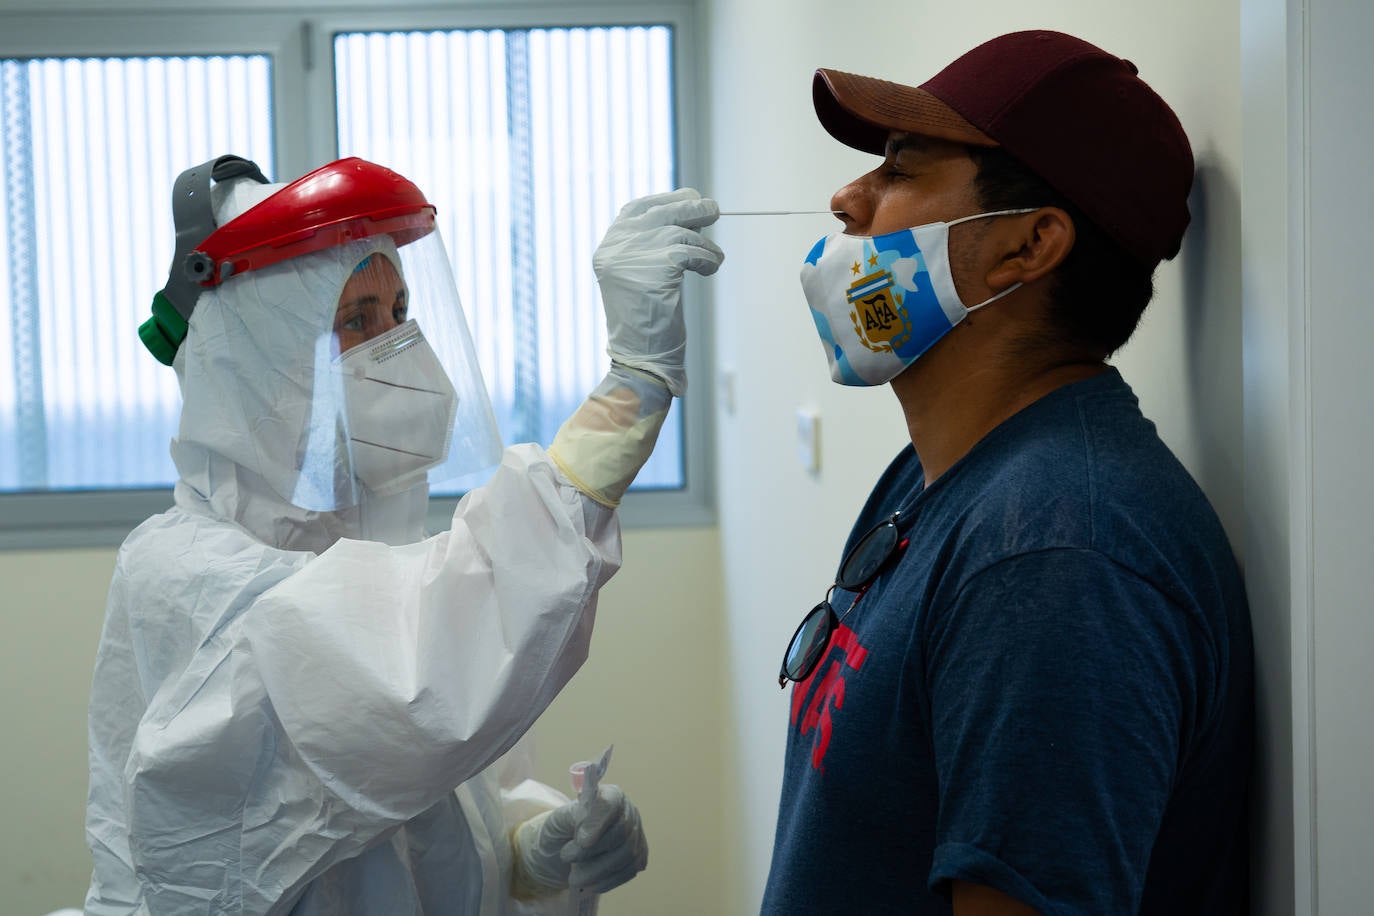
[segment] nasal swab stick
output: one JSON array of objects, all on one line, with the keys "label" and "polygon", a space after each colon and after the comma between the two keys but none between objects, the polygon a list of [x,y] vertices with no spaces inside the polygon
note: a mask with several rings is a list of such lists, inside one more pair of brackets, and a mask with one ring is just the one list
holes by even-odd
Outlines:
[{"label": "nasal swab stick", "polygon": [[843,211],[825,210],[803,210],[799,211],[787,210],[747,210],[745,211],[720,211],[719,216],[775,216],[794,215],[837,214]]}]

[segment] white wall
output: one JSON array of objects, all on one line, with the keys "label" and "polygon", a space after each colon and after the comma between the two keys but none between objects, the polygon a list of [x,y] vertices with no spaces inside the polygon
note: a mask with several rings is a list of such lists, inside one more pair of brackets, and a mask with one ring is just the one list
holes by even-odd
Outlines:
[{"label": "white wall", "polygon": [[1374,80],[1368,45],[1374,33],[1374,5],[1346,0],[1314,0],[1297,7],[1305,11],[1307,51],[1306,273],[1310,423],[1310,522],[1311,756],[1315,826],[1315,911],[1332,914],[1369,912],[1374,895],[1371,836],[1374,831],[1374,684],[1374,603],[1370,597],[1370,565],[1374,552],[1374,492],[1369,461],[1374,452],[1374,411],[1371,407],[1369,372],[1374,341],[1374,297],[1370,296],[1369,245],[1374,235],[1374,113],[1367,97]]},{"label": "white wall", "polygon": [[1374,141],[1374,115],[1362,97],[1374,79],[1367,38],[1374,33],[1374,6],[1337,0],[1245,0],[1242,18],[1245,231],[1243,240],[1247,537],[1252,550],[1249,584],[1257,635],[1262,857],[1260,913],[1366,913],[1374,893],[1374,872],[1369,868],[1374,799],[1368,776],[1374,766],[1374,716],[1367,698],[1374,692],[1374,670],[1367,661],[1374,634],[1367,575],[1374,542],[1369,523],[1374,507],[1367,457],[1374,449],[1374,413],[1370,411],[1367,367],[1374,326],[1369,304],[1366,246],[1374,228],[1374,166],[1365,152]]},{"label": "white wall", "polygon": [[1304,603],[1294,604],[1295,581],[1304,577],[1292,561],[1298,546],[1290,539],[1290,529],[1299,520],[1306,451],[1302,399],[1297,397],[1305,348],[1304,321],[1291,319],[1291,304],[1303,298],[1291,280],[1300,274],[1302,226],[1290,213],[1289,164],[1301,162],[1302,132],[1292,127],[1301,124],[1300,93],[1288,93],[1290,67],[1302,57],[1301,45],[1288,39],[1287,0],[1249,0],[1241,12],[1244,169],[1242,191],[1245,216],[1242,244],[1245,417],[1244,425],[1247,558],[1247,583],[1255,635],[1257,707],[1261,710],[1256,729],[1256,777],[1264,803],[1254,806],[1254,823],[1261,860],[1269,866],[1256,873],[1257,912],[1271,916],[1312,912],[1296,903],[1311,900],[1308,802],[1304,796],[1295,817],[1295,803],[1310,779],[1304,770],[1295,771],[1295,739],[1306,744],[1306,727],[1295,728],[1295,683],[1305,682],[1307,667]]},{"label": "white wall", "polygon": [[[838,145],[817,125],[811,105],[810,84],[813,68],[826,66],[918,83],[965,50],[999,33],[1022,28],[1056,28],[1076,34],[1130,59],[1178,112],[1193,143],[1199,167],[1192,229],[1180,257],[1157,272],[1158,294],[1137,337],[1117,361],[1164,436],[1210,494],[1238,548],[1242,547],[1242,445],[1239,250],[1239,9],[1225,0],[1160,0],[1149,5],[1057,0],[1031,5],[999,0],[960,4],[880,0],[857,6],[809,0],[717,0],[708,4],[711,189],[724,209],[825,208],[832,191],[873,164],[873,159]],[[845,390],[832,384],[795,277],[809,245],[836,225],[825,217],[725,218],[714,231],[728,257],[713,285],[718,369],[733,376],[734,410],[722,403],[718,416],[720,519],[727,615],[727,696],[731,698],[733,755],[727,768],[730,913],[756,912],[768,866],[780,779],[787,706],[774,681],[782,649],[801,615],[823,596],[849,525],[877,474],[905,439],[901,413],[888,390]],[[794,410],[815,407],[822,418],[822,463],[819,477],[804,475],[793,455]]]},{"label": "white wall", "polygon": [[[610,742],[616,745],[608,780],[623,786],[642,812],[649,840],[651,866],[637,879],[602,898],[602,916],[649,913],[682,916],[724,912],[718,876],[722,870],[720,713],[721,704],[719,543],[714,529],[628,530],[624,545],[624,567],[603,591],[590,659],[535,727],[539,777],[567,792],[567,764],[596,755]],[[0,800],[7,828],[0,832],[0,913],[31,916],[64,906],[81,906],[91,869],[83,834],[86,787],[86,713],[91,673],[115,551],[0,552],[0,647],[0,731],[6,746]]]},{"label": "white wall", "polygon": [[65,906],[81,906],[92,863],[84,843],[84,815],[87,781],[86,708],[89,696],[92,663],[100,631],[106,594],[114,564],[114,550],[72,551],[0,552],[0,582],[5,583],[0,603],[0,645],[4,654],[0,669],[0,729],[6,746],[0,804],[7,813],[8,828],[0,832],[0,898],[5,912],[26,916]]}]

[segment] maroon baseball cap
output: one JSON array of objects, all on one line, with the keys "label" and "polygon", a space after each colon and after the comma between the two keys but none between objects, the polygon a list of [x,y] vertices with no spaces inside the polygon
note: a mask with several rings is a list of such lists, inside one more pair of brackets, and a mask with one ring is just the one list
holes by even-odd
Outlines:
[{"label": "maroon baseball cap", "polygon": [[1177,254],[1190,217],[1187,201],[1195,170],[1189,141],[1174,111],[1138,76],[1134,65],[1076,37],[1053,31],[1021,31],[997,37],[964,54],[918,88],[834,70],[818,69],[813,80],[813,100],[820,122],[833,137],[852,147],[882,156],[890,131],[908,132],[976,146],[1001,147],[1062,194],[1129,254],[1149,267]]}]

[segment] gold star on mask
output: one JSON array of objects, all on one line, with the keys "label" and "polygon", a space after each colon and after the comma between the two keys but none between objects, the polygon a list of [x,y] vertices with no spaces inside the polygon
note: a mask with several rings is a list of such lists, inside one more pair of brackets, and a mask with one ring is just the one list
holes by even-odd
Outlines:
[{"label": "gold star on mask", "polygon": [[878,258],[875,252],[874,254],[869,257],[868,263],[870,267],[876,267],[878,264]]},{"label": "gold star on mask", "polygon": [[861,272],[861,268],[859,262],[856,261],[851,268],[852,273],[857,275]]}]

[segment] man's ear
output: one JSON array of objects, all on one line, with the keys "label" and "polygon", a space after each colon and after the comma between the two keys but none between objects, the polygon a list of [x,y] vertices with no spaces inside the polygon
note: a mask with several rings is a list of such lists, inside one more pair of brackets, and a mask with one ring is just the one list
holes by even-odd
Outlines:
[{"label": "man's ear", "polygon": [[1016,283],[1028,284],[1049,274],[1068,257],[1076,238],[1074,223],[1065,210],[1055,207],[1043,207],[1030,213],[1008,217],[993,231],[1002,249],[1001,256],[989,271],[985,282],[990,289],[1004,289]]}]

